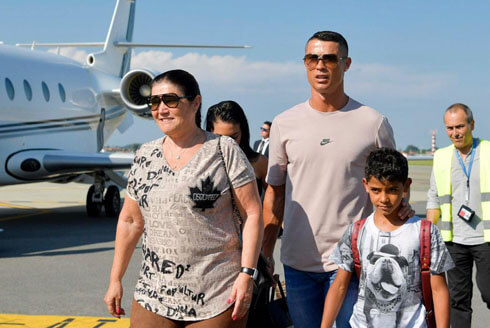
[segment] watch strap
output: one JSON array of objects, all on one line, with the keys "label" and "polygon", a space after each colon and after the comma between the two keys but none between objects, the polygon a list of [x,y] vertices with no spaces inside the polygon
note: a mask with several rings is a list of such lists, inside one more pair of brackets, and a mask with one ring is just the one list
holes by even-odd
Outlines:
[{"label": "watch strap", "polygon": [[243,273],[247,274],[251,276],[253,280],[256,280],[258,276],[258,270],[255,268],[241,267],[240,272]]}]

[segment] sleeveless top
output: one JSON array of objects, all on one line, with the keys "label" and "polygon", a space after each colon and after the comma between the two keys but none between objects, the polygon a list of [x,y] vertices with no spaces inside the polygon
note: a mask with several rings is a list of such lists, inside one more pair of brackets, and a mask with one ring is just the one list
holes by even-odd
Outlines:
[{"label": "sleeveless top", "polygon": [[[227,301],[233,284],[239,272],[241,264],[241,244],[238,236],[240,227],[233,213],[229,185],[223,163],[218,153],[218,136],[206,131],[206,141],[189,162],[179,170],[172,170],[166,161],[162,152],[163,137],[142,145],[136,154],[128,178],[127,192],[130,198],[138,202],[145,224],[142,240],[142,252],[143,258],[139,278],[135,289],[134,298],[142,306],[152,312],[174,320],[185,320],[190,321],[208,319],[221,313],[231,306]],[[235,189],[252,181],[256,178],[253,169],[237,144],[230,137],[221,137],[221,148],[231,183]]]}]

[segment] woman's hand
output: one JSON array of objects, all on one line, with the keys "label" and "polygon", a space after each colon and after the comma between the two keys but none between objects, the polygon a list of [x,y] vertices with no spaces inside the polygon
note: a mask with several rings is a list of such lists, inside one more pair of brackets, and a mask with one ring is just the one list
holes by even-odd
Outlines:
[{"label": "woman's hand", "polygon": [[122,286],[121,281],[117,281],[113,282],[111,281],[105,296],[104,301],[108,308],[109,313],[116,318],[120,318],[121,315],[125,315],[125,312],[123,308],[121,308],[121,301],[123,294],[123,290]]},{"label": "woman's hand", "polygon": [[234,283],[228,302],[229,303],[235,302],[234,309],[232,315],[232,320],[238,320],[244,317],[247,313],[249,309],[252,300],[253,288],[253,281],[250,275],[244,273],[240,273]]}]

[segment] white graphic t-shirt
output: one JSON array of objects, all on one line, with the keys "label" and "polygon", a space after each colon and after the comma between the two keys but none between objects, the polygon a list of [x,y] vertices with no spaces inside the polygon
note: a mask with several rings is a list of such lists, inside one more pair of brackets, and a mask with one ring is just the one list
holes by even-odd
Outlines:
[{"label": "white graphic t-shirt", "polygon": [[172,170],[163,156],[162,147],[163,138],[142,145],[136,154],[128,179],[127,193],[133,200],[137,201],[145,222],[142,244],[143,259],[139,279],[136,286],[134,297],[139,304],[148,310],[171,319],[180,320],[203,320],[220,314],[230,306],[227,302],[233,284],[240,270],[241,262],[241,245],[238,234],[240,228],[237,219],[233,214],[229,184],[223,162],[218,153],[218,140],[221,139],[221,147],[229,177],[234,189],[255,180],[254,170],[239,147],[231,138],[218,136],[207,132],[204,144],[187,164],[179,170]]},{"label": "white graphic t-shirt", "polygon": [[[405,224],[391,232],[384,232],[377,228],[374,222],[374,215],[370,214],[359,234],[358,245],[362,270],[359,285],[358,298],[350,321],[351,327],[426,327],[425,316],[426,312],[423,303],[420,267],[420,218],[415,216],[407,220]],[[430,266],[431,274],[439,274],[445,272],[454,267],[454,264],[436,226],[431,225],[431,262]],[[355,272],[351,245],[353,224],[351,224],[337,245],[330,259],[345,271]]]}]

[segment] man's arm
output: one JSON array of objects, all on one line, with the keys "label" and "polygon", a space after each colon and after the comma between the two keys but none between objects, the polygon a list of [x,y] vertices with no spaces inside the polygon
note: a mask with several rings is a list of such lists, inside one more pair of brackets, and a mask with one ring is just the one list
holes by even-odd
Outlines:
[{"label": "man's arm", "polygon": [[[272,259],[273,253],[279,230],[282,224],[283,220],[285,200],[285,185],[276,186],[272,185],[269,185],[265,194],[263,206],[264,229],[263,248],[263,255],[268,259]],[[273,271],[273,263],[272,263],[271,271]]]},{"label": "man's arm", "polygon": [[430,185],[429,189],[427,193],[427,202],[426,219],[430,221],[435,225],[438,221],[441,215],[440,206],[439,200],[437,196],[437,188],[434,174],[434,170],[432,170],[430,180]]},{"label": "man's arm", "polygon": [[437,328],[443,327],[445,328],[449,328],[449,315],[450,311],[449,304],[449,293],[444,273],[439,274],[432,274],[430,280],[431,282],[432,296],[434,304],[434,308],[436,323]]},{"label": "man's arm", "polygon": [[352,273],[339,268],[336,276],[334,281],[329,289],[328,293],[325,300],[322,320],[321,324],[321,328],[330,328],[333,324],[341,307],[346,294],[351,277]]}]

